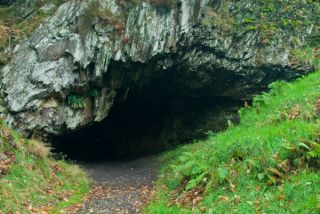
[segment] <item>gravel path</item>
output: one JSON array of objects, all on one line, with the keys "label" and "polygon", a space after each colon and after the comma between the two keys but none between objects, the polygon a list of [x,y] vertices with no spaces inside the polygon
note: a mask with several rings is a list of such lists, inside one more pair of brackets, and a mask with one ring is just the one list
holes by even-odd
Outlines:
[{"label": "gravel path", "polygon": [[151,156],[128,161],[121,161],[97,162],[81,164],[88,172],[95,183],[89,195],[86,199],[84,203],[73,208],[76,213],[85,214],[89,213],[120,214],[131,213],[129,214],[141,213],[141,209],[151,197],[153,193],[153,183],[156,177],[156,171],[157,165],[155,157]]}]

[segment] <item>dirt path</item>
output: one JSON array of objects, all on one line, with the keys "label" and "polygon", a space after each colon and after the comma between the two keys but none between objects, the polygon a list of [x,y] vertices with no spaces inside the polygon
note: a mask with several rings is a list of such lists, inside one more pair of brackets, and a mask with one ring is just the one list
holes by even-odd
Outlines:
[{"label": "dirt path", "polygon": [[87,199],[85,200],[84,204],[78,206],[75,213],[87,214],[88,213],[100,213],[109,214],[128,213],[132,214],[137,213],[141,213],[141,208],[150,198],[153,193],[153,183],[156,177],[156,173],[157,164],[154,156],[127,161],[121,161],[97,162],[81,164],[88,172],[95,183],[93,188]]}]

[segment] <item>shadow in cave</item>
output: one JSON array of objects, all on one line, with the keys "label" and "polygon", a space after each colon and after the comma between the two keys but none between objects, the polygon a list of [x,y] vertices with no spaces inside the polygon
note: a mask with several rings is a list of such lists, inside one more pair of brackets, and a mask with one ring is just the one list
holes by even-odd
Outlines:
[{"label": "shadow in cave", "polygon": [[205,138],[209,130],[215,132],[226,129],[228,120],[237,122],[238,118],[236,113],[240,103],[229,98],[223,97],[213,97],[184,95],[174,89],[167,87],[165,82],[158,81],[149,84],[138,90],[132,90],[128,95],[125,101],[119,102],[112,107],[107,118],[100,122],[72,133],[65,134],[54,138],[52,143],[56,152],[66,155],[68,159],[84,161],[111,160],[119,159],[122,160],[155,154],[175,147],[180,144],[191,143],[194,139]]}]

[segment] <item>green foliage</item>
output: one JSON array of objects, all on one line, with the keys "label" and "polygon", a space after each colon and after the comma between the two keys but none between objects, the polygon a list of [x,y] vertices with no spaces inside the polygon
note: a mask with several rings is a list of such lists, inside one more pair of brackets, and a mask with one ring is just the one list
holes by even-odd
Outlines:
[{"label": "green foliage", "polygon": [[[88,179],[83,171],[76,166],[68,164],[63,161],[56,161],[50,156],[49,148],[40,141],[24,139],[20,134],[8,128],[4,124],[0,124],[0,154],[8,156],[6,160],[1,160],[0,167],[1,172],[0,177],[0,213],[30,213],[32,208],[32,213],[41,213],[42,209],[46,206],[46,212],[54,213],[56,209],[59,214],[61,209],[71,204],[78,203],[83,195],[89,191],[89,184]],[[7,168],[7,170],[2,169]]]},{"label": "green foliage", "polygon": [[259,39],[262,44],[269,44],[276,36],[276,34],[281,34],[281,30],[286,30],[291,32],[291,34],[297,34],[303,31],[307,31],[312,25],[319,26],[319,22],[320,16],[318,11],[320,10],[320,3],[317,1],[306,1],[294,0],[289,3],[284,1],[266,0],[261,0],[250,3],[246,2],[242,2],[247,5],[245,8],[241,1],[236,5],[235,11],[241,11],[241,13],[246,15],[241,19],[237,19],[235,25],[239,32],[245,30],[249,31],[253,30],[259,32]]},{"label": "green foliage", "polygon": [[[261,45],[269,45],[274,42],[286,40],[292,40],[292,44],[295,48],[297,41],[292,37],[296,37],[300,38],[302,34],[308,34],[306,40],[306,44],[313,47],[319,44],[320,39],[319,34],[320,30],[320,1],[309,1],[293,0],[288,3],[287,1],[267,0],[258,0],[254,1],[240,0],[238,1],[214,1],[211,6],[207,6],[201,23],[206,27],[216,26],[221,30],[236,35],[241,36],[247,32],[252,31],[257,32],[258,38]],[[309,31],[312,30],[310,34],[305,32]]]},{"label": "green foliage", "polygon": [[232,16],[229,10],[228,5],[222,5],[221,7],[222,9],[217,13],[213,7],[207,6],[205,9],[204,14],[205,14],[203,19],[201,19],[201,24],[206,27],[216,26],[217,27],[224,30],[226,32],[232,33],[234,30],[234,16]]},{"label": "green foliage", "polygon": [[[318,170],[320,166],[320,135],[319,131],[320,99],[320,71],[298,80],[292,83],[278,82],[271,84],[269,93],[264,93],[254,99],[252,106],[247,105],[239,111],[241,121],[239,125],[230,127],[225,131],[219,134],[210,136],[207,140],[184,146],[163,156],[164,160],[170,167],[163,167],[160,175],[158,200],[150,204],[146,212],[151,213],[158,208],[166,212],[173,210],[177,213],[200,213],[204,210],[209,213],[316,213],[320,206],[320,187]],[[195,198],[200,197],[200,201],[196,203],[188,202],[190,195]],[[199,194],[192,196],[195,191]]]},{"label": "green foliage", "polygon": [[319,49],[320,44],[319,42],[319,46],[315,48],[308,47],[304,49],[298,49],[294,50],[294,53],[292,54],[295,60],[298,61],[308,62],[309,64],[313,64],[317,70],[320,69],[320,47]]},{"label": "green foliage", "polygon": [[71,108],[76,109],[82,109],[86,106],[86,102],[85,98],[82,97],[82,96],[74,94],[72,94],[67,97],[67,103]]},{"label": "green foliage", "polygon": [[7,48],[8,42],[8,35],[6,31],[5,27],[0,25],[0,65],[6,63],[8,59],[8,56],[6,52],[5,51],[6,46]]}]

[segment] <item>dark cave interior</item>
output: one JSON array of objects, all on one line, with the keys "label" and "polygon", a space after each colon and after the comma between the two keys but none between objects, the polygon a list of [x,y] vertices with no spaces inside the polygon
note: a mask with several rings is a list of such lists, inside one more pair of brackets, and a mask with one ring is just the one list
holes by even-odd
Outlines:
[{"label": "dark cave interior", "polygon": [[111,109],[107,118],[101,122],[93,124],[80,130],[53,138],[52,145],[56,153],[65,155],[67,159],[76,160],[98,160],[125,159],[154,154],[159,153],[174,148],[178,145],[192,142],[196,139],[204,139],[207,135],[208,131],[217,132],[226,128],[229,120],[235,123],[238,122],[237,111],[241,103],[226,97],[212,97],[204,95],[196,96],[195,93],[191,94],[182,93],[165,80],[162,81],[158,80],[150,83],[139,89],[130,91],[127,97],[124,101],[116,103]]}]

